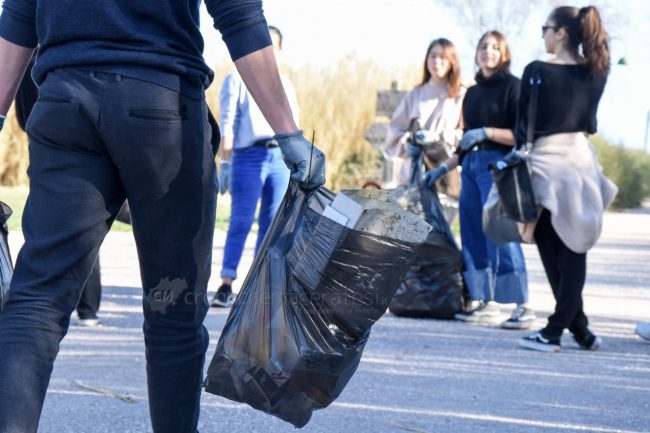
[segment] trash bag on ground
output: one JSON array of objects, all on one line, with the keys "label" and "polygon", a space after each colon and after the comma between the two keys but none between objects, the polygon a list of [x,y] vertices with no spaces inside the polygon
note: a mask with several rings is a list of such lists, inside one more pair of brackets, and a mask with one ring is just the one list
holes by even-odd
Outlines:
[{"label": "trash bag on ground", "polygon": [[449,214],[445,212],[436,192],[423,184],[403,186],[392,194],[390,199],[421,216],[432,226],[432,230],[416,254],[416,258],[398,288],[389,306],[389,311],[398,316],[444,319],[452,319],[456,313],[462,310],[464,305],[464,288],[462,276],[463,264],[462,254],[448,224]]},{"label": "trash bag on ground", "polygon": [[8,231],[7,222],[12,213],[12,209],[6,204],[0,201],[0,311],[2,310],[7,298],[13,273],[13,266],[8,244]]},{"label": "trash bag on ground", "polygon": [[431,228],[422,219],[367,192],[365,197],[351,193],[337,195],[324,188],[306,194],[292,181],[287,193],[246,278],[222,332],[204,384],[207,391],[251,406],[301,427],[308,422],[314,410],[326,407],[341,393],[357,368],[372,325],[384,314],[393,295]]}]

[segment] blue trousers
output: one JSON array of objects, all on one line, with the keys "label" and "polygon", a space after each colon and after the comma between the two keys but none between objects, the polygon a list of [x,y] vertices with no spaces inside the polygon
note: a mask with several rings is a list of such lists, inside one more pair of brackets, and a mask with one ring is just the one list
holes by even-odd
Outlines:
[{"label": "blue trousers", "polygon": [[224,256],[221,277],[237,278],[237,270],[242,254],[245,242],[254,221],[257,205],[261,197],[258,225],[259,229],[255,249],[256,254],[286,192],[289,183],[290,173],[282,157],[281,151],[278,147],[270,149],[252,146],[234,150],[232,162],[231,193],[232,200],[230,221],[224,251]]},{"label": "blue trousers", "polygon": [[462,163],[460,204],[459,202],[460,226],[463,254],[465,265],[464,278],[471,300],[495,301],[501,303],[525,303],[528,299],[527,274],[523,254],[519,243],[510,243],[498,247],[486,238],[482,228],[482,210],[493,182],[491,174],[487,165],[503,157],[503,152],[498,150],[478,150],[467,152]]},{"label": "blue trousers", "polygon": [[35,433],[55,359],[83,287],[89,277],[101,244],[125,198],[129,201],[143,287],[144,334],[150,413],[154,433],[180,433],[197,432],[203,368],[209,335],[202,324],[209,307],[206,291],[210,273],[217,189],[213,139],[205,100],[194,100],[166,88],[114,74],[67,69],[50,72],[39,89],[39,98],[28,120],[30,191],[22,219],[25,243],[18,256],[8,301],[0,317],[0,433]]}]

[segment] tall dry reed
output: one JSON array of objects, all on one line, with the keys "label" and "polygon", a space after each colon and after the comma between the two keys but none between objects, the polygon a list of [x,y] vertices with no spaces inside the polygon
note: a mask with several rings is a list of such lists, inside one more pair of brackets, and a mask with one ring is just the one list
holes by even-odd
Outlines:
[{"label": "tall dry reed", "polygon": [[[325,68],[312,66],[282,67],[283,71],[292,81],[296,90],[300,107],[300,126],[309,140],[315,132],[315,144],[323,150],[327,157],[327,185],[334,190],[358,187],[367,180],[376,180],[379,174],[380,152],[369,145],[363,137],[365,131],[375,119],[376,95],[377,90],[389,89],[394,77],[409,77],[400,84],[400,88],[409,89],[416,83],[419,66],[410,65],[400,70],[382,67],[376,62],[351,55],[338,63]],[[26,137],[18,127],[14,115],[10,113],[5,128],[0,135],[0,185],[14,185],[26,182],[27,154]],[[225,63],[214,66],[215,80],[205,96],[209,105],[218,119],[219,91],[222,81],[233,65]]]}]

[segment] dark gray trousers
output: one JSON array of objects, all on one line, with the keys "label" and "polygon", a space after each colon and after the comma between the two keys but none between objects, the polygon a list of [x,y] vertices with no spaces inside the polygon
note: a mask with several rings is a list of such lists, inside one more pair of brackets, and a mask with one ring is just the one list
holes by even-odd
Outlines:
[{"label": "dark gray trousers", "polygon": [[100,246],[124,200],[128,197],[141,271],[149,399],[153,430],[157,433],[186,433],[196,431],[204,360],[209,336],[202,324],[208,308],[206,289],[210,272],[217,189],[212,134],[205,100],[194,100],[166,88],[114,74],[67,69],[51,72],[39,89],[39,98],[28,120],[30,192],[23,217],[25,244],[18,256],[8,303],[0,316],[0,433],[35,433],[55,359],[83,287],[89,277]]}]

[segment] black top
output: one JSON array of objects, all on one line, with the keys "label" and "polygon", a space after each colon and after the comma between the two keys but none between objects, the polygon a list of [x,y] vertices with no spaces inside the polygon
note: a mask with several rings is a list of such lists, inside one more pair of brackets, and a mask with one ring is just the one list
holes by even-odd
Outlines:
[{"label": "black top", "polygon": [[[500,69],[487,79],[480,70],[475,77],[476,85],[469,88],[463,102],[463,119],[465,131],[476,128],[489,127],[514,130],[516,123],[520,84],[520,80],[514,76]],[[499,149],[507,152],[513,148],[490,140],[487,140],[482,144],[489,148]],[[461,160],[466,152],[457,151]]]},{"label": "black top", "polygon": [[522,79],[521,94],[519,102],[519,115],[516,132],[516,140],[518,145],[525,144],[528,124],[527,117],[531,88],[530,81],[537,69],[541,80],[539,92],[536,121],[534,131],[534,139],[558,133],[579,132],[583,131],[593,135],[597,130],[597,121],[596,117],[598,105],[606,84],[607,76],[592,77],[585,65],[565,65],[534,61],[525,68]]}]

